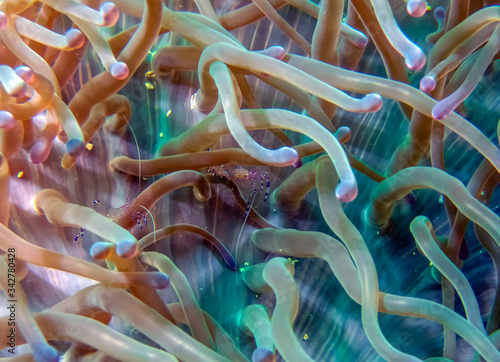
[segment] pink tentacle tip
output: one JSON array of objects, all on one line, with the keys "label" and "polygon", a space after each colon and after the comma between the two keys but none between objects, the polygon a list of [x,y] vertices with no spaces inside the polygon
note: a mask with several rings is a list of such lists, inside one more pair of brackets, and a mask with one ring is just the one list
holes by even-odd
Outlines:
[{"label": "pink tentacle tip", "polygon": [[370,93],[372,94],[368,94],[360,101],[362,101],[362,105],[360,111],[361,112],[375,112],[381,109],[383,105],[383,101],[382,97],[378,94],[374,93]]},{"label": "pink tentacle tip", "polygon": [[404,56],[405,58],[405,62],[408,68],[409,69],[415,71],[419,70],[425,65],[426,61],[425,55],[423,51],[419,48],[415,46],[413,46],[411,50],[407,52]]},{"label": "pink tentacle tip", "polygon": [[341,202],[348,203],[354,200],[357,196],[358,192],[357,183],[355,179],[354,178],[352,179],[342,180],[338,185],[335,192],[337,199],[341,201]]},{"label": "pink tentacle tip", "polygon": [[111,66],[110,71],[111,75],[116,79],[118,80],[122,80],[128,77],[129,73],[129,69],[126,63],[122,62],[116,62]]},{"label": "pink tentacle tip", "polygon": [[[256,51],[256,53],[271,57],[277,60],[283,60],[286,54],[286,52],[284,48],[280,46],[273,46],[268,48],[261,51]],[[254,73],[263,78],[268,78],[272,77],[269,74],[261,72],[256,72]]]},{"label": "pink tentacle tip", "polygon": [[368,42],[368,37],[362,33],[353,37],[352,36],[351,42],[354,46],[360,48],[364,48],[367,46]]},{"label": "pink tentacle tip", "polygon": [[32,69],[26,66],[19,66],[14,70],[17,75],[27,83],[30,83],[31,79],[32,80],[34,73]]},{"label": "pink tentacle tip", "polygon": [[44,162],[48,157],[49,156],[52,144],[50,141],[45,138],[39,138],[36,142],[31,148],[29,154],[30,162],[34,164],[39,164]]},{"label": "pink tentacle tip", "polygon": [[4,111],[0,111],[0,128],[3,129],[9,129],[15,126],[16,122],[15,118],[13,116],[10,112]]},{"label": "pink tentacle tip", "polygon": [[430,92],[435,89],[436,85],[436,81],[434,77],[429,75],[423,77],[420,82],[420,90],[421,90],[426,93]]},{"label": "pink tentacle tip", "polygon": [[449,102],[445,99],[436,103],[432,110],[432,117],[437,120],[441,120],[445,118],[449,115],[454,111],[454,106]]},{"label": "pink tentacle tip", "polygon": [[100,8],[100,12],[104,20],[103,26],[108,27],[115,25],[118,20],[119,16],[119,10],[117,6],[111,2],[104,2]]},{"label": "pink tentacle tip", "polygon": [[4,29],[6,27],[7,23],[8,20],[6,15],[4,15],[6,14],[0,11],[0,30]]},{"label": "pink tentacle tip", "polygon": [[85,38],[83,34],[80,30],[76,29],[70,29],[65,35],[67,43],[67,48],[72,49],[77,49],[81,47],[82,47],[85,42]]},{"label": "pink tentacle tip", "polygon": [[424,15],[427,11],[427,2],[424,0],[409,0],[407,4],[407,13],[413,17],[420,17]]}]

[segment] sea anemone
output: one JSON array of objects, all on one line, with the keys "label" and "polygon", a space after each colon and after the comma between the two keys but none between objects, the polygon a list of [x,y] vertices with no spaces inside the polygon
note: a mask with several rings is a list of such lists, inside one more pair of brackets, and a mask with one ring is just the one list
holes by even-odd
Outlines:
[{"label": "sea anemone", "polygon": [[500,51],[500,8],[495,1],[355,0],[254,0],[250,1],[70,0],[1,0],[0,5],[0,211],[0,284],[6,298],[0,325],[2,356],[21,360],[218,361],[441,361],[500,360],[500,291],[500,229],[498,185],[500,181],[498,67],[494,65]]}]

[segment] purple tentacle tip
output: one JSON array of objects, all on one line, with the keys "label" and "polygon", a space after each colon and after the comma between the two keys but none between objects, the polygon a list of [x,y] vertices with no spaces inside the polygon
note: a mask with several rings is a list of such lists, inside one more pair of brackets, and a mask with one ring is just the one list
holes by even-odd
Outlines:
[{"label": "purple tentacle tip", "polygon": [[303,164],[303,163],[302,159],[298,159],[293,165],[294,168],[300,168]]},{"label": "purple tentacle tip", "polygon": [[437,102],[434,106],[432,110],[432,117],[437,120],[441,120],[445,118],[452,113],[454,109],[453,109],[451,104],[444,99],[444,100]]},{"label": "purple tentacle tip", "polygon": [[423,77],[420,82],[420,88],[422,91],[427,93],[435,89],[436,85],[436,81],[434,77],[429,75],[424,77]]},{"label": "purple tentacle tip", "polygon": [[170,284],[170,279],[168,275],[164,273],[158,272],[150,272],[152,273],[148,273],[149,280],[149,284],[150,286],[155,288],[156,289],[163,289],[167,288]]},{"label": "purple tentacle tip", "polygon": [[441,7],[436,7],[434,11],[434,18],[438,21],[440,21],[444,20],[446,13],[446,12],[445,8]]},{"label": "purple tentacle tip", "polygon": [[49,142],[42,140],[38,140],[32,147],[29,154],[30,160],[33,164],[38,164],[44,162],[47,158],[50,152]]},{"label": "purple tentacle tip", "polygon": [[121,257],[127,259],[134,257],[137,254],[138,250],[138,245],[136,241],[130,240],[122,240],[116,247],[116,254]]},{"label": "purple tentacle tip", "polygon": [[16,122],[16,121],[11,113],[6,111],[0,111],[0,128],[5,129],[9,129],[15,126]]},{"label": "purple tentacle tip", "polygon": [[416,201],[416,197],[414,193],[412,192],[408,193],[410,194],[405,195],[405,199],[410,205],[414,205]]},{"label": "purple tentacle tip", "polygon": [[459,253],[459,259],[463,260],[467,260],[470,256],[470,250],[465,240],[463,240],[460,246]]},{"label": "purple tentacle tip", "polygon": [[367,46],[368,42],[368,38],[366,35],[362,34],[361,34],[358,36],[353,37],[351,41],[353,45],[359,48],[364,48]]},{"label": "purple tentacle tip", "polygon": [[266,348],[257,348],[252,354],[252,362],[273,362],[274,360],[274,353],[268,349]]}]

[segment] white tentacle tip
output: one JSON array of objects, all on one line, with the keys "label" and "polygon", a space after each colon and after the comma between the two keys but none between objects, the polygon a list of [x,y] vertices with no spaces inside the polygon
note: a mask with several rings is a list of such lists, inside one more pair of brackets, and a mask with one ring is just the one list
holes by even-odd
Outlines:
[{"label": "white tentacle tip", "polygon": [[122,240],[116,247],[116,254],[120,257],[126,259],[132,258],[133,257],[137,254],[138,250],[138,246],[137,241],[131,240]]},{"label": "white tentacle tip", "polygon": [[80,30],[76,29],[70,29],[65,35],[67,43],[67,48],[70,49],[76,49],[80,48],[84,45],[85,41],[85,38],[83,34]]},{"label": "white tentacle tip", "polygon": [[383,105],[383,100],[382,98],[379,94],[373,93],[369,94],[367,94],[362,100],[363,103],[361,112],[375,112],[381,109]]},{"label": "white tentacle tip", "polygon": [[6,65],[0,65],[0,81],[6,93],[11,96],[15,98],[21,98],[27,95],[28,87],[25,81],[10,67]]},{"label": "white tentacle tip", "polygon": [[341,201],[342,202],[347,203],[353,201],[357,196],[358,192],[357,183],[355,179],[354,178],[352,179],[342,180],[337,186],[335,192],[337,199]]},{"label": "white tentacle tip", "polygon": [[404,53],[405,62],[408,68],[409,69],[415,71],[419,70],[425,65],[426,61],[425,54],[420,48],[416,46],[412,46],[412,49],[405,54]]},{"label": "white tentacle tip", "polygon": [[126,63],[122,62],[116,62],[110,67],[110,72],[113,77],[118,80],[122,80],[128,77],[129,73],[129,69]]},{"label": "white tentacle tip", "polygon": [[270,151],[269,157],[266,159],[267,163],[277,166],[282,166],[280,167],[289,166],[295,164],[299,160],[299,156],[296,150],[292,148],[288,147],[283,147],[278,149]]}]

